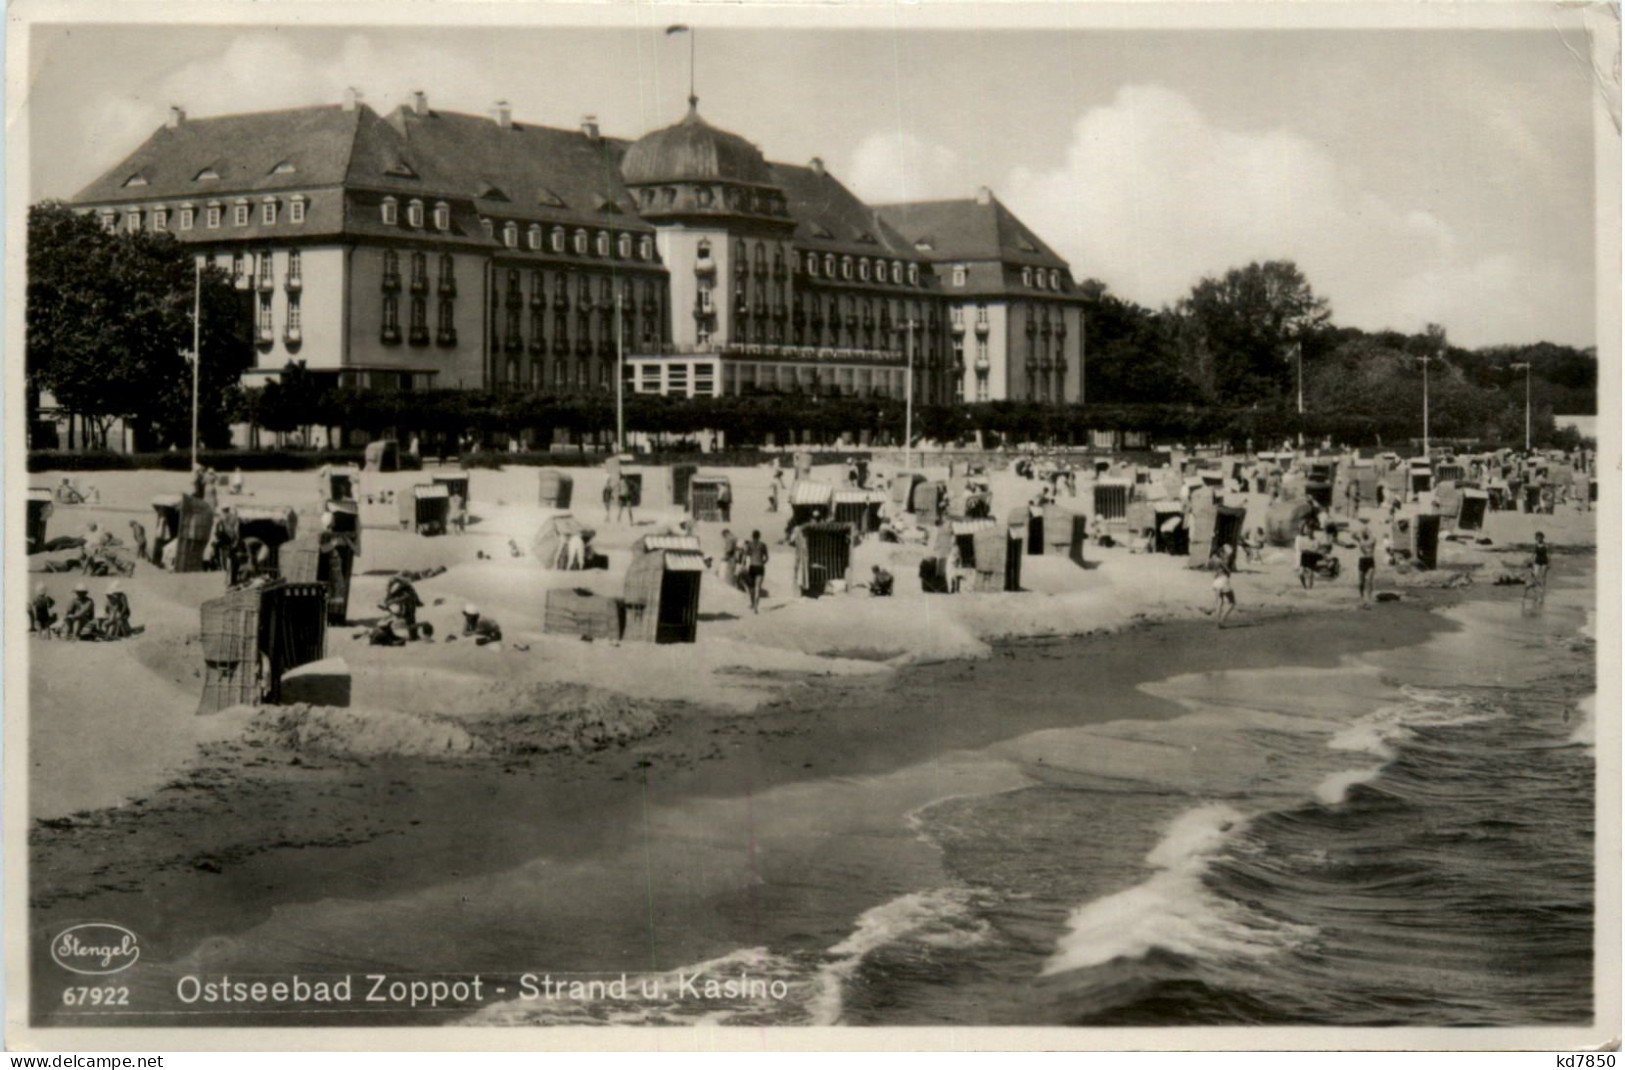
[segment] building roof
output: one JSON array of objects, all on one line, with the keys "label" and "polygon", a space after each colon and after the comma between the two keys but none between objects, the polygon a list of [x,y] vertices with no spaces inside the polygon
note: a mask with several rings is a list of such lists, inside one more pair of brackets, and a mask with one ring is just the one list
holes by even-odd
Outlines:
[{"label": "building roof", "polygon": [[916,260],[921,259],[914,246],[872,207],[863,202],[818,163],[808,166],[771,163],[772,181],[785,191],[789,212],[796,221],[795,242],[801,247],[865,255],[881,255]]},{"label": "building roof", "polygon": [[928,259],[934,262],[995,260],[1018,265],[1067,268],[1068,264],[990,192],[984,198],[900,203],[879,206],[878,211]]},{"label": "building roof", "polygon": [[680,122],[645,135],[630,146],[621,165],[625,182],[636,184],[697,181],[729,181],[757,185],[769,185],[772,180],[768,167],[760,151],[746,139],[708,124],[699,116],[696,98],[690,97],[689,111]]},{"label": "building roof", "polygon": [[161,199],[205,200],[212,196],[339,184],[346,177],[358,128],[380,124],[378,115],[363,105],[349,111],[333,105],[187,120],[158,128],[138,149],[75,195],[75,201],[104,203]]}]

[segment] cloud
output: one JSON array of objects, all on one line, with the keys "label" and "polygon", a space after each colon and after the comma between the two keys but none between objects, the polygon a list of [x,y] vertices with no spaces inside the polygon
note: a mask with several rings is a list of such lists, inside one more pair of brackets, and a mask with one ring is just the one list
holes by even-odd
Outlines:
[{"label": "cloud", "polygon": [[1153,306],[1174,302],[1202,277],[1259,259],[1293,259],[1331,302],[1337,322],[1368,328],[1419,329],[1430,320],[1445,323],[1457,341],[1470,345],[1564,336],[1584,340],[1590,331],[1583,315],[1574,315],[1576,288],[1589,284],[1556,266],[1504,253],[1472,253],[1446,223],[1422,208],[1395,204],[1365,189],[1318,144],[1290,130],[1236,130],[1214,124],[1184,95],[1155,85],[1123,87],[1109,104],[1091,109],[1076,121],[1064,160],[1053,170],[1014,169],[1000,193],[1009,205],[1071,261],[1077,275],[1101,277],[1115,292]]},{"label": "cloud", "polygon": [[877,134],[865,137],[853,152],[842,179],[860,197],[870,203],[875,203],[969,196],[972,191],[966,188],[962,161],[956,152],[907,133]]}]

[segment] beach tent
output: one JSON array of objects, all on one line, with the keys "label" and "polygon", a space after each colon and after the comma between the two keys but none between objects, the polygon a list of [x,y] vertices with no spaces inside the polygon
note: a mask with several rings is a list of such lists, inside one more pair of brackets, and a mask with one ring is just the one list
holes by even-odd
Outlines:
[{"label": "beach tent", "polygon": [[914,496],[914,486],[927,480],[925,474],[919,471],[900,471],[892,475],[890,485],[891,500],[899,512],[909,512]]},{"label": "beach tent", "polygon": [[1406,488],[1410,493],[1420,494],[1430,492],[1433,487],[1433,473],[1431,463],[1424,459],[1413,459],[1409,464],[1407,470]]},{"label": "beach tent", "polygon": [[943,482],[926,481],[915,484],[912,494],[912,510],[918,517],[921,524],[932,524],[943,513],[947,498],[946,486]]},{"label": "beach tent", "polygon": [[1087,538],[1089,517],[1056,504],[1052,504],[1044,508],[1042,533],[1045,553],[1069,558],[1082,565],[1082,550]]},{"label": "beach tent", "polygon": [[944,527],[959,554],[962,567],[974,570],[976,566],[975,541],[978,532],[997,530],[1000,525],[992,518],[959,518],[950,520]]},{"label": "beach tent", "polygon": [[346,538],[330,532],[314,531],[300,535],[283,544],[278,551],[278,571],[280,578],[292,584],[322,583],[327,595],[327,620],[329,624],[343,624],[347,618],[348,597],[354,562],[353,544]]},{"label": "beach tent", "polygon": [[463,471],[452,474],[434,474],[431,478],[433,484],[445,487],[448,494],[460,497],[466,508],[470,500],[470,476],[468,472]]},{"label": "beach tent", "polygon": [[1184,511],[1176,501],[1160,501],[1151,503],[1153,522],[1150,529],[1153,533],[1152,549],[1156,552],[1174,555],[1183,555],[1189,553],[1189,532]]},{"label": "beach tent", "polygon": [[1461,531],[1482,531],[1489,504],[1489,495],[1485,490],[1469,489],[1462,490],[1456,516],[1456,528]]},{"label": "beach tent", "polygon": [[449,516],[449,492],[443,484],[430,483],[415,485],[402,492],[399,497],[400,524],[403,529],[423,535],[442,535],[446,533]]},{"label": "beach tent", "polygon": [[1283,499],[1270,503],[1266,511],[1265,520],[1266,538],[1272,547],[1291,547],[1304,521],[1317,515],[1318,511],[1313,504],[1303,499]]},{"label": "beach tent", "polygon": [[562,570],[568,570],[568,545],[571,536],[579,536],[584,546],[580,567],[585,569],[592,560],[593,554],[591,544],[596,533],[569,514],[552,517],[543,522],[531,542],[532,557],[544,568]]},{"label": "beach tent", "polygon": [[886,500],[884,493],[860,489],[835,490],[833,497],[833,518],[835,522],[852,524],[859,535],[872,533],[879,529],[881,508]]},{"label": "beach tent", "polygon": [[625,625],[624,603],[619,599],[596,594],[586,589],[552,588],[546,592],[544,610],[544,632],[548,634],[564,634],[604,640],[621,640]]},{"label": "beach tent", "polygon": [[1014,592],[1020,590],[1023,522],[1020,526],[1013,523],[978,530],[973,533],[976,578],[975,589],[981,592]]},{"label": "beach tent", "polygon": [[793,457],[794,479],[798,481],[807,481],[811,479],[812,453],[805,451],[796,451]]},{"label": "beach tent", "polygon": [[701,579],[706,568],[698,539],[692,536],[648,535],[639,539],[633,548],[633,560],[625,579],[625,638],[630,641],[661,643],[692,643],[696,640]]},{"label": "beach tent", "polygon": [[[718,475],[694,475],[688,483],[688,492],[690,509],[695,520],[709,522],[726,522],[730,520],[732,490],[730,477]],[[730,504],[725,510],[723,503],[725,492]]]},{"label": "beach tent", "polygon": [[294,508],[282,506],[240,505],[232,508],[237,520],[237,535],[240,540],[251,538],[257,539],[267,547],[273,567],[281,574],[281,554],[284,546],[298,536],[298,518]]},{"label": "beach tent", "polygon": [[795,539],[795,566],[797,587],[804,596],[817,597],[824,592],[829,582],[837,580],[845,582],[850,580],[851,552],[854,530],[850,524],[826,522],[805,524],[797,529]]},{"label": "beach tent", "polygon": [[324,658],[328,610],[326,590],[321,583],[292,583],[279,579],[263,586],[245,586],[203,603],[200,613],[202,646],[205,663],[205,682],[198,713],[210,713],[236,705],[278,702],[282,675],[289,669]]},{"label": "beach tent", "polygon": [[1433,497],[1437,505],[1436,513],[1443,518],[1447,527],[1453,526],[1459,513],[1461,498],[1461,492],[1455,480],[1442,480],[1437,483],[1433,492]]},{"label": "beach tent", "polygon": [[544,468],[538,471],[538,504],[547,507],[565,509],[570,508],[573,494],[573,476],[556,468]]},{"label": "beach tent", "polygon": [[1411,547],[1415,565],[1418,569],[1429,570],[1437,568],[1440,527],[1440,516],[1432,513],[1419,513],[1413,518]]},{"label": "beach tent", "polygon": [[835,490],[832,484],[801,480],[791,485],[788,497],[794,524],[803,524],[831,517]]},{"label": "beach tent", "polygon": [[203,571],[205,556],[213,527],[214,513],[207,501],[183,494],[154,496],[151,503],[155,513],[155,527],[153,547],[154,559],[161,561],[164,546],[174,540],[177,544],[174,565],[175,572]]},{"label": "beach tent", "polygon": [[691,463],[675,463],[666,470],[666,480],[672,506],[676,508],[685,509],[690,508],[690,494],[691,484],[698,467]]},{"label": "beach tent", "polygon": [[364,465],[369,470],[377,472],[393,472],[399,470],[399,445],[394,439],[382,439],[368,444],[364,447]]},{"label": "beach tent", "polygon": [[1324,481],[1311,480],[1305,482],[1303,486],[1303,495],[1325,509],[1331,509],[1333,504],[1333,483]]},{"label": "beach tent", "polygon": [[1128,505],[1131,498],[1132,485],[1122,480],[1099,480],[1094,484],[1092,492],[1092,515],[1103,517],[1109,521],[1126,520]]},{"label": "beach tent", "polygon": [[337,466],[325,468],[322,473],[319,491],[320,498],[325,501],[357,500],[360,478],[359,470],[352,466]]},{"label": "beach tent", "polygon": [[39,553],[44,549],[47,539],[47,522],[53,511],[53,491],[49,488],[34,487],[28,490],[25,541],[27,554]]}]

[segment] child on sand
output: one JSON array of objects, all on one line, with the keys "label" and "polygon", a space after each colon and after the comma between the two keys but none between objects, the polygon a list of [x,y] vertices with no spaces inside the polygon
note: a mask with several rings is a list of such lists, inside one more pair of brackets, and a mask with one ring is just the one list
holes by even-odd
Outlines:
[{"label": "child on sand", "polygon": [[1235,612],[1236,602],[1232,579],[1232,570],[1227,564],[1221,563],[1217,570],[1217,574],[1212,583],[1215,599],[1214,612],[1217,618],[1217,626],[1222,629],[1226,621]]}]

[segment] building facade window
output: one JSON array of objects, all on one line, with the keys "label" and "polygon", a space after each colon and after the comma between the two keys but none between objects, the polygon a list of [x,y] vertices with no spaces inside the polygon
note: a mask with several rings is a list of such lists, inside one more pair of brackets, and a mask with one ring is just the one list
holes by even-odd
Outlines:
[{"label": "building facade window", "polygon": [[806,270],[810,277],[818,277],[818,257],[816,253],[808,253],[806,259]]},{"label": "building facade window", "polygon": [[439,288],[442,296],[447,297],[455,296],[455,264],[454,257],[450,254],[441,254],[439,261],[439,274],[438,278]]},{"label": "building facade window", "polygon": [[866,258],[861,258],[858,262],[858,273],[860,281],[867,282],[870,280],[870,261]]},{"label": "building facade window", "polygon": [[244,201],[238,201],[234,206],[234,225],[239,226],[247,226],[249,222],[249,205]]},{"label": "building facade window", "polygon": [[951,273],[952,285],[956,287],[962,287],[966,285],[967,273],[967,269],[965,265],[961,264],[957,264],[953,266]]},{"label": "building facade window", "polygon": [[450,230],[450,207],[444,202],[438,202],[434,209],[434,220],[436,229],[442,231]]},{"label": "building facade window", "polygon": [[261,209],[261,223],[264,225],[273,225],[276,223],[277,211],[277,201],[268,199],[262,202]]},{"label": "building facade window", "polygon": [[588,251],[588,234],[586,230],[582,229],[576,231],[574,235],[573,248],[576,255],[586,255]]},{"label": "building facade window", "polygon": [[646,260],[650,260],[654,259],[655,251],[655,245],[652,238],[646,236],[641,238],[639,243],[640,251],[640,259]]},{"label": "building facade window", "polygon": [[596,255],[603,257],[608,257],[610,250],[610,237],[607,232],[599,231],[596,236],[594,245]]},{"label": "building facade window", "polygon": [[985,325],[989,322],[988,317],[988,305],[984,302],[978,302],[976,312],[976,323],[979,325]]},{"label": "building facade window", "polygon": [[296,293],[290,295],[287,302],[286,319],[286,328],[289,333],[296,336],[301,329],[301,318],[302,312],[300,295]]},{"label": "building facade window", "polygon": [[565,233],[563,227],[555,227],[550,234],[550,242],[552,251],[556,253],[562,253],[565,249]]},{"label": "building facade window", "polygon": [[295,197],[290,201],[289,210],[289,222],[295,224],[299,224],[305,222],[306,208],[306,201],[301,197]]},{"label": "building facade window", "polygon": [[142,213],[138,210],[134,210],[126,213],[125,220],[126,231],[130,233],[136,233],[140,231],[142,226]]},{"label": "building facade window", "polygon": [[183,205],[179,211],[179,225],[181,230],[189,230],[193,229],[195,218],[195,208],[190,205]]},{"label": "building facade window", "polygon": [[263,342],[271,341],[273,336],[273,317],[271,297],[269,293],[260,295],[258,302],[257,327],[259,340]]},{"label": "building facade window", "polygon": [[503,243],[506,248],[516,248],[518,244],[518,228],[516,223],[510,221],[504,224],[503,231]]},{"label": "building facade window", "polygon": [[853,269],[853,258],[849,256],[844,256],[841,261],[841,278],[848,280],[852,279]]},{"label": "building facade window", "polygon": [[299,250],[291,250],[288,254],[288,279],[292,282],[302,281],[302,258]]},{"label": "building facade window", "polygon": [[212,204],[206,207],[206,226],[210,229],[216,229],[220,226],[222,207],[217,204]]},{"label": "building facade window", "polygon": [[381,203],[381,219],[383,224],[387,226],[398,225],[398,206],[395,198],[387,197]]},{"label": "building facade window", "polygon": [[918,264],[910,263],[907,270],[908,281],[910,285],[918,285],[920,278]]},{"label": "building facade window", "polygon": [[422,228],[424,220],[424,209],[421,201],[415,199],[409,202],[408,209],[408,222],[411,227],[416,228]]},{"label": "building facade window", "polygon": [[528,228],[527,235],[527,244],[529,249],[533,251],[540,251],[542,247],[542,230],[540,225],[533,224]]},{"label": "building facade window", "polygon": [[630,235],[623,234],[618,238],[617,245],[617,255],[622,259],[630,259],[632,255],[633,242]]},{"label": "building facade window", "polygon": [[167,208],[160,207],[153,210],[153,226],[155,231],[163,232],[168,230],[169,212]]}]

